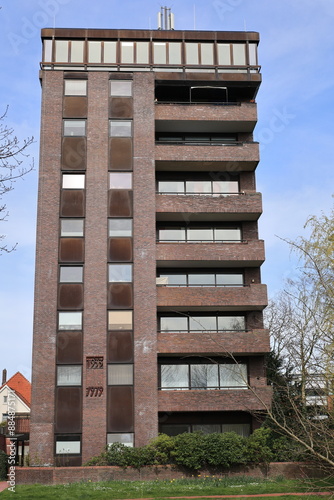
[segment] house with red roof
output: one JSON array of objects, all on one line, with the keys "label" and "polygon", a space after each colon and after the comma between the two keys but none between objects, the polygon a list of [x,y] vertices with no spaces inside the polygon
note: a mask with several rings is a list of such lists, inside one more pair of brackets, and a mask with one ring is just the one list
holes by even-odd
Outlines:
[{"label": "house with red roof", "polygon": [[17,444],[16,449],[16,460],[19,465],[23,465],[25,457],[27,456],[29,449],[30,416],[31,396],[31,383],[20,372],[16,372],[11,378],[7,380],[7,371],[4,369],[2,373],[2,384],[0,388],[0,433],[5,439],[0,440],[3,445],[4,451],[9,452],[10,441],[15,440]]}]

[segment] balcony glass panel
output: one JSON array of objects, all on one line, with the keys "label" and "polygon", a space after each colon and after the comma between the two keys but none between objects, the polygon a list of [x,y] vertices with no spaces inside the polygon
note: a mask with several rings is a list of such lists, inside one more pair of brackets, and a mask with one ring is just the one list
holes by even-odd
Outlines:
[{"label": "balcony glass panel", "polygon": [[199,229],[188,229],[187,232],[187,241],[213,241],[213,230],[212,228],[204,229],[197,228]]},{"label": "balcony glass panel", "polygon": [[160,181],[158,185],[158,189],[160,193],[169,193],[173,194],[178,193],[184,193],[184,182],[182,181]]},{"label": "balcony glass panel", "polygon": [[217,318],[214,316],[196,316],[194,317],[189,317],[189,330],[192,331],[217,331]]},{"label": "balcony glass panel", "polygon": [[188,388],[189,384],[188,375],[188,365],[161,365],[161,389],[177,389]]},{"label": "balcony glass panel", "polygon": [[218,331],[245,331],[245,318],[242,316],[219,316],[218,319]]},{"label": "balcony glass panel", "polygon": [[187,331],[188,329],[188,322],[187,317],[178,316],[176,317],[161,317],[160,320],[160,331],[163,332],[174,332]]},{"label": "balcony glass panel", "polygon": [[234,241],[241,241],[241,230],[237,228],[227,228],[223,229],[219,228],[215,228],[214,231],[215,237],[215,241],[221,241],[225,242]]},{"label": "balcony glass panel", "polygon": [[211,193],[211,181],[186,181],[186,193],[189,194],[196,194]]},{"label": "balcony glass panel", "polygon": [[160,229],[159,232],[159,241],[185,241],[185,229],[183,228],[172,228],[170,229]]},{"label": "balcony glass panel", "polygon": [[218,274],[216,275],[217,285],[224,286],[242,286],[243,284],[243,274]]},{"label": "balcony glass panel", "polygon": [[247,364],[219,364],[220,378],[220,385],[221,387],[247,388],[247,382],[248,384],[247,375]]},{"label": "balcony glass panel", "polygon": [[167,282],[166,285],[167,285],[174,286],[172,285],[181,286],[186,286],[187,284],[187,276],[184,274],[160,274],[159,276],[162,278],[167,278]]},{"label": "balcony glass panel", "polygon": [[191,389],[219,389],[218,368],[218,364],[209,364],[197,365],[193,364],[195,365],[190,365]]},{"label": "balcony glass panel", "polygon": [[201,286],[205,285],[210,286],[215,286],[215,275],[213,274],[189,274],[188,277],[188,282],[189,286]]},{"label": "balcony glass panel", "polygon": [[213,181],[213,193],[216,194],[238,194],[239,190],[239,185],[238,181]]}]

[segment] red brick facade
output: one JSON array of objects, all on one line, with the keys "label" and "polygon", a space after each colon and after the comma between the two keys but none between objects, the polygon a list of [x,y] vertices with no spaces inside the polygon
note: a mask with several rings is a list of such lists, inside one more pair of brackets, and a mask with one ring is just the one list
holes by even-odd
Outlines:
[{"label": "red brick facade", "polygon": [[[238,413],[241,424],[249,425],[250,431],[258,425],[251,415],[270,404],[271,389],[265,385],[264,354],[269,351],[268,332],[263,329],[262,312],[267,303],[266,288],[261,282],[260,267],[264,260],[264,242],[258,239],[257,221],[262,212],[261,194],[256,192],[255,170],[259,160],[259,145],[252,139],[257,117],[255,98],[261,79],[254,55],[258,41],[257,33],[197,33],[195,39],[190,32],[155,32],[116,30],[48,30],[43,30],[41,153],[38,210],[30,455],[32,464],[56,464],[79,465],[100,452],[108,442],[120,441],[137,446],[144,445],[160,431],[159,412],[166,412],[165,424],[177,425],[179,415],[201,424],[234,424],[233,415]],[[222,359],[243,355],[249,386],[240,390],[160,390],[160,364],[182,364],[183,357],[191,355],[195,363],[209,355]],[[159,321],[162,314],[191,318],[191,314],[225,318],[244,318],[244,327],[218,331],[160,331]],[[160,271],[181,274],[242,275],[242,283],[210,286],[157,286],[156,279]],[[159,241],[159,231],[174,227],[186,230],[239,231],[240,239],[212,237],[212,241]],[[197,45],[199,41],[212,51],[212,68],[205,72],[200,63],[187,64],[187,43]],[[201,182],[212,187],[210,192],[159,193],[158,184],[164,182]],[[244,51],[244,66],[232,72],[235,44]],[[231,60],[223,65],[221,52],[229,47]],[[187,100],[194,87],[200,94],[199,100]],[[172,64],[174,48],[181,62]],[[171,51],[165,62],[160,50]]]}]

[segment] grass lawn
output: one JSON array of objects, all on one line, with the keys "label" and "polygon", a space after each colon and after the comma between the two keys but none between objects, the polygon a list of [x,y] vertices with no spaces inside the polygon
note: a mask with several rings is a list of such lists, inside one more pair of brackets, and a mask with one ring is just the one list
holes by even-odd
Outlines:
[{"label": "grass lawn", "polygon": [[[168,497],[219,495],[236,495],[282,493],[282,496],[274,498],[291,500],[298,497],[283,495],[288,492],[329,491],[334,487],[334,480],[332,486],[321,481],[308,481],[286,480],[279,478],[269,480],[245,477],[231,478],[221,478],[199,477],[192,479],[188,479],[145,481],[118,481],[94,483],[90,482],[50,486],[38,485],[17,485],[15,489],[15,499],[33,500],[44,499],[70,500],[75,499],[104,499],[158,498],[161,500]],[[1,500],[12,498],[13,492],[6,490],[0,494]],[[326,497],[308,495],[300,498],[309,499],[326,498]]]}]

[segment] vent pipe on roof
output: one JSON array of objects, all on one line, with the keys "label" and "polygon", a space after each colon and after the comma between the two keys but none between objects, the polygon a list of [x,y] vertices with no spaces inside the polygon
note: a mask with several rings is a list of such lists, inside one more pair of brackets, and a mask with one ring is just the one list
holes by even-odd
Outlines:
[{"label": "vent pipe on roof", "polygon": [[161,11],[157,14],[158,24],[158,30],[174,30],[174,15],[171,11],[171,8],[167,8],[165,5],[165,7],[161,7]]},{"label": "vent pipe on roof", "polygon": [[7,370],[5,369],[3,369],[2,376],[2,385],[4,385],[6,383],[7,379]]}]

